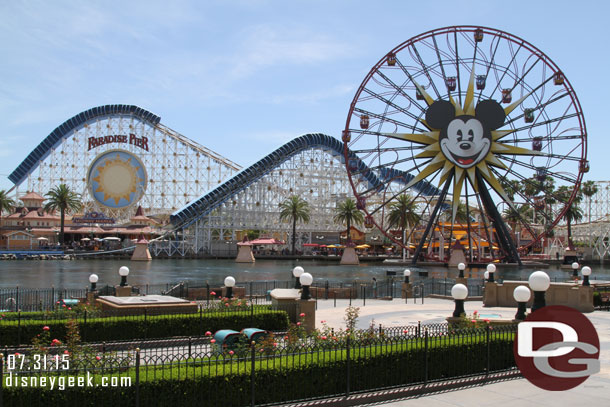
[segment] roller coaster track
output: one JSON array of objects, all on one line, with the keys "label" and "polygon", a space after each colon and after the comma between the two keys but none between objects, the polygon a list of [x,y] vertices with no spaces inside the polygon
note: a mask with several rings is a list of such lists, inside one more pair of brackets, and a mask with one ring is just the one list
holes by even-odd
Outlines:
[{"label": "roller coaster track", "polygon": [[[324,149],[344,163],[343,143],[337,139],[321,133],[313,133],[298,137],[280,147],[251,166],[243,170],[221,185],[180,209],[171,215],[170,220],[175,229],[185,229],[214,210],[235,195],[259,180],[295,155],[305,150],[316,148]],[[367,182],[370,189],[375,189],[384,185],[375,173],[368,168],[351,150],[349,156],[350,165],[355,166],[362,179]],[[384,178],[392,178],[399,182],[409,182],[414,176],[393,169],[380,172]],[[439,190],[424,180],[414,186],[425,195],[439,195]]]}]

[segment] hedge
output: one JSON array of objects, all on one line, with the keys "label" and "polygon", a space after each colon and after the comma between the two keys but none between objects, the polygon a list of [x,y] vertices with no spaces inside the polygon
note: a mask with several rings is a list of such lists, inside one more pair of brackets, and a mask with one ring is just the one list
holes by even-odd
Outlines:
[{"label": "hedge", "polygon": [[[253,313],[241,311],[235,312],[204,313],[144,316],[137,316],[102,318],[88,318],[85,323],[83,319],[78,320],[82,341],[93,342],[136,339],[162,338],[176,336],[201,336],[207,331],[214,332],[221,329],[227,329],[240,330],[247,327],[256,327],[267,330],[286,330],[289,323],[287,313],[283,311],[256,309]],[[0,322],[0,346],[15,346],[26,343],[30,343],[35,336],[40,333],[43,326],[49,326],[52,338],[65,340],[67,319],[57,320],[43,320],[27,319],[22,321],[10,320]]]},{"label": "hedge", "polygon": [[[491,340],[488,347],[483,334],[467,340],[445,341],[431,339],[425,351],[421,340],[398,343],[380,341],[375,345],[352,348],[350,355],[350,390],[354,392],[423,383],[427,365],[427,381],[433,381],[486,373],[487,364],[486,355],[491,355],[490,372],[513,368],[515,364],[512,348],[513,340],[508,338]],[[205,369],[191,369],[191,373],[180,373],[184,366],[141,367],[139,386],[140,406],[194,405],[231,407],[251,404],[251,390],[250,359],[239,361],[232,359],[226,360],[221,359]],[[278,403],[344,394],[347,382],[347,350],[313,351],[304,355],[286,355],[273,358],[277,363],[256,359],[255,366],[255,404]],[[24,388],[6,388],[4,401],[10,405],[31,405],[28,400],[47,406],[77,405],[82,406],[98,406],[106,404],[116,406],[135,405],[135,368],[125,373],[133,379],[132,388],[114,389],[96,387],[92,388],[74,388],[64,392]]]}]

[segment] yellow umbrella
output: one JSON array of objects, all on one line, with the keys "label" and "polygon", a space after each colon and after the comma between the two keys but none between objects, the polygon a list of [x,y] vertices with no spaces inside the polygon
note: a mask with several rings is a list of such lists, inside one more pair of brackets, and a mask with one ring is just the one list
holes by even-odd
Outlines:
[{"label": "yellow umbrella", "polygon": [[358,249],[367,249],[371,247],[370,245],[366,244],[361,244],[363,245],[359,245],[354,248]]}]

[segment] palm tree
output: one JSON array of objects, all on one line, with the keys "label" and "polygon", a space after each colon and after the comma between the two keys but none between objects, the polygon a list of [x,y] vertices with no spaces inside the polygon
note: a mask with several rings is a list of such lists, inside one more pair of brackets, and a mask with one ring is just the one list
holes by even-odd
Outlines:
[{"label": "palm tree", "polygon": [[45,211],[50,212],[58,210],[60,211],[60,229],[59,242],[63,247],[64,241],[64,231],[65,215],[66,211],[75,212],[81,209],[81,198],[80,194],[73,192],[66,184],[61,184],[53,188],[44,195],[49,199],[44,208]]},{"label": "palm tree", "polygon": [[[582,199],[582,192],[579,190],[574,199],[567,208],[562,218],[567,221],[568,245],[568,249],[573,250],[574,248],[572,238],[572,233],[571,226],[572,222],[577,222],[583,218],[583,213],[579,205]],[[556,190],[555,196],[558,202],[566,204],[569,200],[572,194],[572,190],[566,186],[561,186]]]},{"label": "palm tree", "polygon": [[[390,203],[388,217],[388,223],[390,228],[395,227],[400,228],[404,246],[407,246],[405,230],[409,229],[411,225],[415,226],[420,221],[420,217],[417,211],[417,206],[414,199],[409,194],[403,194],[396,197],[396,200]],[[403,247],[403,259],[405,254],[405,250]]]},{"label": "palm tree", "polygon": [[577,222],[583,218],[583,214],[582,210],[578,205],[577,201],[573,201],[569,207],[564,215],[564,219],[565,219],[567,223],[568,241],[568,246],[570,250],[574,250],[574,247],[572,239],[571,222]]},{"label": "palm tree", "polygon": [[10,212],[14,206],[14,200],[10,198],[5,190],[0,190],[0,224],[1,226],[2,213],[5,211],[10,213]]},{"label": "palm tree", "polygon": [[588,225],[589,233],[589,247],[591,247],[591,215],[592,197],[599,191],[597,184],[593,181],[589,180],[581,184],[581,191],[584,196],[587,197],[588,203],[588,219],[589,227]]},{"label": "palm tree", "polygon": [[362,224],[364,220],[364,217],[357,207],[356,203],[352,198],[347,198],[346,200],[338,204],[335,211],[334,221],[341,224],[346,224],[347,228],[347,240],[348,246],[351,242],[351,224]]},{"label": "palm tree", "polygon": [[516,235],[517,232],[521,230],[519,226],[519,230],[517,230],[519,223],[524,221],[532,216],[532,208],[528,205],[525,204],[521,205],[517,205],[513,208],[514,207],[509,207],[503,211],[503,217],[504,219],[511,227],[512,232]]},{"label": "palm tree", "polygon": [[295,255],[296,237],[296,224],[298,220],[308,224],[310,217],[310,210],[308,202],[297,196],[292,196],[280,204],[279,203],[280,213],[280,221],[285,222],[292,221],[292,254]]}]

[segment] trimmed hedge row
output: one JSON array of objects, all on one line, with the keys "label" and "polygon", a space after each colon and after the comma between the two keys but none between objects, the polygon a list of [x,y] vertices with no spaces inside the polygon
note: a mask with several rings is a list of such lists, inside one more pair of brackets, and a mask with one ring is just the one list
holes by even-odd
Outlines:
[{"label": "trimmed hedge row", "polygon": [[[79,319],[79,326],[82,340],[90,342],[137,339],[162,338],[176,336],[197,336],[202,335],[207,331],[214,332],[221,329],[228,329],[239,330],[249,327],[257,327],[268,330],[286,330],[289,323],[287,313],[283,311],[267,310],[256,310],[252,314],[242,312],[227,312],[208,314],[191,314],[119,317],[105,318],[90,318],[85,322]],[[14,346],[26,343],[31,343],[32,338],[41,332],[42,327],[46,325],[50,328],[51,337],[64,340],[66,335],[66,320],[23,320],[19,321],[3,321],[0,327],[0,346]]]},{"label": "trimmed hedge row", "polygon": [[[370,352],[364,347],[352,349],[350,364],[350,391],[354,392],[420,383],[424,382],[427,369],[427,380],[432,381],[481,374],[486,372],[488,348],[483,338],[463,344],[444,344],[432,342],[426,352],[422,346],[405,346],[391,351],[382,347]],[[236,407],[250,404],[251,397],[250,363],[242,361],[239,371],[218,364],[221,371],[202,369],[200,373],[169,378],[162,372],[152,379],[154,367],[149,367],[140,374],[139,393],[140,405],[153,406],[184,405]],[[278,403],[345,394],[347,382],[347,352],[339,350],[330,357],[312,357],[284,356],[286,363],[274,366],[257,361],[255,378],[255,404]],[[88,406],[113,405],[135,405],[135,376],[132,368],[127,374],[133,378],[132,387],[120,389],[100,388],[73,388],[63,392],[24,388],[5,388],[4,402],[8,405],[30,405],[28,400],[48,407],[70,405]],[[516,365],[512,354],[513,340],[492,340],[489,344],[490,372],[512,368]]]}]

